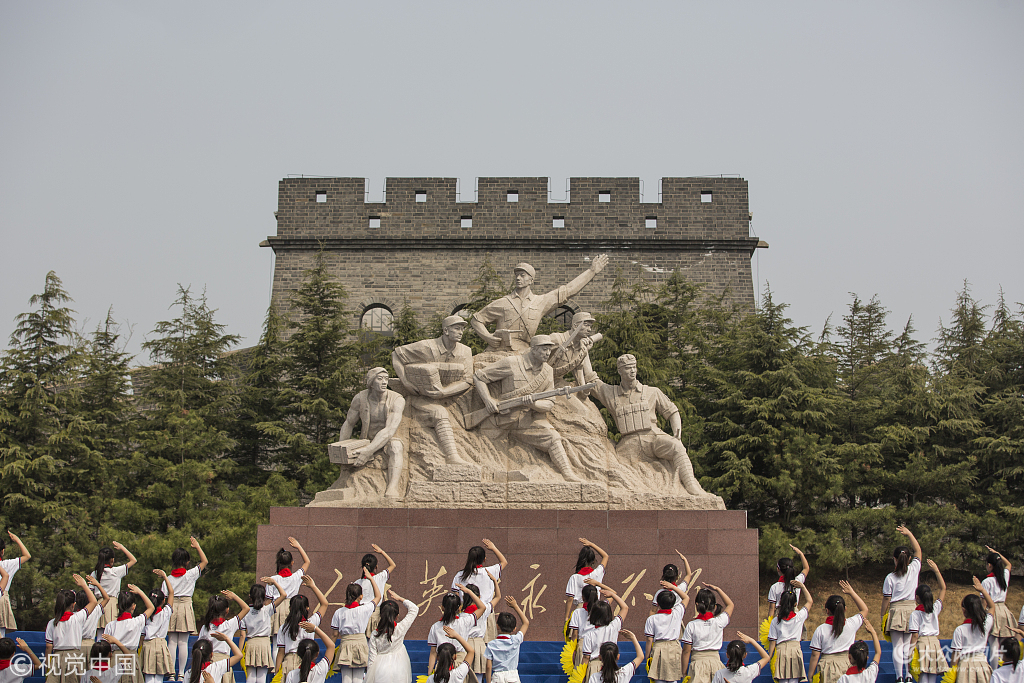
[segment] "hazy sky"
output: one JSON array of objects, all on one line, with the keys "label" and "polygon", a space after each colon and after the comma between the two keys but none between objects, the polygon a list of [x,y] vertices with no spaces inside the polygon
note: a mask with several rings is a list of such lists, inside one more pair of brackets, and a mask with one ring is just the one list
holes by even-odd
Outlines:
[{"label": "hazy sky", "polygon": [[965,278],[982,301],[993,303],[1002,285],[1010,302],[1024,301],[1021,253],[1024,242],[1024,2],[1010,2],[360,2],[33,2],[2,0],[0,4],[0,346],[52,268],[63,280],[87,329],[94,328],[112,305],[117,319],[134,325],[133,352],[158,320],[168,319],[178,282],[205,292],[229,330],[254,344],[269,300],[273,253],[256,245],[274,232],[278,179],[293,173],[364,177],[378,198],[385,176],[459,176],[465,189],[478,176],[549,176],[557,189],[571,176],[640,176],[650,196],[663,176],[738,174],[749,181],[754,234],[771,244],[751,262],[762,288],[767,280],[797,323],[819,329],[828,315],[840,319],[852,293],[879,296],[897,328],[913,313],[921,339],[931,339]]}]

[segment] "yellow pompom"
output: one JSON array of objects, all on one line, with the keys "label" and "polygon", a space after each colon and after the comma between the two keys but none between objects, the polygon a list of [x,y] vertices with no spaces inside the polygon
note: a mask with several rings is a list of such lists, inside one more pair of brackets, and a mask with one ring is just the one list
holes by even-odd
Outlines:
[{"label": "yellow pompom", "polygon": [[568,676],[568,683],[583,683],[588,665],[584,663],[574,668]]},{"label": "yellow pompom", "polygon": [[821,683],[821,672],[819,671],[812,676],[811,683]]},{"label": "yellow pompom", "polygon": [[881,634],[884,640],[891,643],[891,636],[889,632],[888,626],[889,618],[889,612],[886,612],[882,619],[881,626]]},{"label": "yellow pompom", "polygon": [[687,676],[683,678],[682,683],[690,683],[692,678],[691,676]]},{"label": "yellow pompom", "polygon": [[778,650],[777,649],[772,652],[772,655],[770,661],[770,671],[774,680],[776,680],[775,673],[777,669]]},{"label": "yellow pompom", "polygon": [[956,683],[958,672],[958,665],[954,663],[950,668],[943,676],[942,683]]},{"label": "yellow pompom", "polygon": [[275,674],[270,683],[281,683],[283,679],[283,672],[279,669]]},{"label": "yellow pompom", "polygon": [[565,643],[560,655],[560,664],[564,674],[568,676],[571,674],[573,667],[573,658],[578,643],[574,639]]},{"label": "yellow pompom", "polygon": [[429,677],[428,675],[422,675],[417,677],[416,682],[417,683],[427,683],[427,681]]},{"label": "yellow pompom", "polygon": [[242,668],[243,672],[247,674],[247,668],[245,663],[246,659],[246,648],[248,644],[247,640],[243,645],[242,650],[241,648],[242,656],[240,662],[239,662]]},{"label": "yellow pompom", "polygon": [[761,623],[759,627],[759,640],[762,646],[767,649],[769,645],[768,635],[769,636],[770,621],[766,618]]},{"label": "yellow pompom", "polygon": [[920,654],[918,649],[916,646],[913,651],[912,658],[908,669],[915,679],[919,678],[922,671],[920,660]]}]

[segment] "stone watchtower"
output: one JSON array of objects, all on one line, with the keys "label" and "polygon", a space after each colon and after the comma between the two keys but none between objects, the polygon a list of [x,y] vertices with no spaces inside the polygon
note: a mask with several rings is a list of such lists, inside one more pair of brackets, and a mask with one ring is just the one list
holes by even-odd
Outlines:
[{"label": "stone watchtower", "polygon": [[387,178],[385,202],[366,203],[364,178],[284,178],[279,184],[277,234],[260,243],[276,253],[272,302],[287,313],[290,299],[320,248],[326,251],[330,269],[346,289],[361,326],[388,332],[392,315],[408,302],[422,324],[436,313],[447,315],[467,304],[481,265],[487,257],[502,276],[508,278],[515,263],[527,261],[536,268],[535,292],[567,283],[601,253],[610,255],[608,275],[601,275],[555,315],[569,315],[580,309],[601,313],[601,303],[609,298],[615,269],[643,268],[652,278],[666,278],[676,269],[714,294],[728,292],[731,301],[753,310],[754,296],[750,259],[756,248],[768,246],[751,235],[747,180],[739,178],[663,178],[660,203],[642,203],[639,178],[570,178],[569,201],[549,201],[548,178],[478,178],[477,202],[458,202],[455,178]]}]

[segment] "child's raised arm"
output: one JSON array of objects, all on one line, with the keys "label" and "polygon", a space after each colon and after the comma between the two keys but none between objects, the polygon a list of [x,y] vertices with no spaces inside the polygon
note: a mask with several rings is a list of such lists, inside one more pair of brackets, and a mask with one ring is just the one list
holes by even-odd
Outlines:
[{"label": "child's raised arm", "polygon": [[312,577],[305,573],[302,578],[302,583],[313,591],[319,601],[315,612],[319,614],[322,621],[328,604],[328,600],[316,585]]},{"label": "child's raised arm", "polygon": [[682,587],[678,585],[674,585],[670,582],[663,581],[659,582],[663,589],[675,592],[684,609],[688,606],[689,599],[687,594]]},{"label": "child's raised arm", "polygon": [[444,625],[444,631],[447,636],[457,641],[462,646],[466,653],[465,662],[469,665],[473,660],[475,651],[471,643],[466,640],[463,636],[456,631],[449,625]]},{"label": "child's raised arm", "polygon": [[946,593],[946,584],[936,563],[932,560],[928,558],[927,563],[932,570],[936,577],[940,588],[939,593],[936,599],[941,602],[944,602]]},{"label": "child's raised arm", "polygon": [[611,600],[615,602],[619,609],[618,617],[621,619],[621,623],[624,623],[629,610],[629,607],[613,589],[603,584],[599,583],[597,585],[606,593]]},{"label": "child's raised arm", "polygon": [[21,564],[28,562],[32,558],[31,554],[17,535],[10,531],[7,532],[9,536],[18,546],[21,553],[19,559]]},{"label": "child's raised arm", "polygon": [[630,639],[634,646],[636,655],[632,661],[634,668],[634,673],[645,658],[645,654],[643,649],[640,645],[635,635],[632,631],[623,628],[619,630],[620,635],[624,635]]},{"label": "child's raised arm", "polygon": [[770,657],[758,641],[737,630],[736,636],[746,644],[753,645],[760,656],[760,659],[757,663],[760,669],[770,662]]},{"label": "child's raised arm", "polygon": [[595,544],[584,538],[579,538],[579,542],[585,546],[591,547],[601,558],[600,565],[606,568],[609,558],[608,554],[601,548]]},{"label": "child's raised arm", "polygon": [[215,630],[208,633],[211,637],[226,643],[228,644],[232,654],[228,662],[228,667],[229,671],[234,666],[242,659],[242,652],[234,642],[230,635]]},{"label": "child's raised arm", "polygon": [[481,540],[484,547],[494,553],[499,562],[500,567],[503,571],[507,566],[508,562],[504,555],[500,551],[493,542],[486,538]]},{"label": "child's raised arm", "polygon": [[879,664],[881,652],[880,644],[877,632],[869,620],[865,618],[863,624],[864,626],[872,636],[874,656],[873,661],[877,666]]},{"label": "child's raised arm", "polygon": [[127,654],[131,654],[131,652],[122,642],[112,635],[105,633],[101,635],[101,639],[109,643],[114,646],[118,647],[123,653]]},{"label": "child's raised arm", "polygon": [[800,589],[805,599],[804,608],[810,611],[814,603],[813,597],[805,584],[795,579],[794,579],[789,583],[799,589]]},{"label": "child's raised arm", "polygon": [[688,587],[692,581],[693,572],[692,571],[688,560],[677,548],[675,551],[679,556],[684,565],[685,573],[683,577],[682,582],[686,583]]},{"label": "child's raised arm", "polygon": [[265,576],[260,579],[261,582],[271,584],[277,589],[278,597],[272,602],[276,610],[287,598],[285,591],[281,587],[273,576]]},{"label": "child's raised arm", "polygon": [[372,601],[375,606],[380,604],[382,596],[378,585],[373,579],[372,573],[364,565],[363,570],[364,577],[369,581],[372,588],[374,596]]},{"label": "child's raised arm", "polygon": [[190,536],[190,545],[196,550],[200,560],[199,564],[200,572],[205,571],[208,564],[208,559],[195,536]]},{"label": "child's raised arm", "polygon": [[997,555],[1002,559],[1006,566],[1005,569],[1012,572],[1012,565],[1010,561],[1004,556],[993,548],[989,546],[985,546],[988,551]]},{"label": "child's raised arm", "polygon": [[239,606],[239,611],[236,615],[240,623],[249,612],[251,608],[245,601],[232,591],[228,590],[223,590],[219,593],[227,598],[236,602]]},{"label": "child's raised arm", "polygon": [[796,553],[801,561],[802,565],[802,572],[806,580],[809,575],[810,571],[810,567],[805,555],[801,550],[794,545],[790,544],[790,548]]},{"label": "child's raised arm", "polygon": [[519,631],[523,634],[524,638],[530,624],[529,620],[518,604],[515,599],[509,596],[505,598],[505,602],[514,610],[521,623]]},{"label": "child's raised arm", "polygon": [[102,597],[99,603],[101,607],[105,608],[110,599],[111,599],[101,584],[90,574],[85,577],[85,578],[89,585],[96,587],[100,592]]},{"label": "child's raised arm", "polygon": [[293,537],[289,537],[288,540],[290,545],[298,551],[303,561],[301,569],[304,573],[308,571],[310,563],[309,557],[304,550],[298,540]]},{"label": "child's raised arm", "polygon": [[842,592],[850,596],[856,605],[862,618],[866,620],[868,615],[868,607],[848,582],[842,579],[839,583]]},{"label": "child's raised arm", "polygon": [[15,641],[18,647],[29,656],[33,664],[34,669],[38,669],[42,667],[42,663],[27,644],[26,641],[21,638],[17,638]]},{"label": "child's raised arm", "polygon": [[335,646],[335,641],[326,634],[319,626],[307,621],[300,623],[300,627],[308,632],[312,632],[316,635],[320,637],[325,646],[324,659],[329,663],[333,661]]},{"label": "child's raised arm", "polygon": [[371,544],[372,549],[383,557],[388,562],[388,566],[386,570],[390,576],[394,571],[397,565],[395,563],[392,559],[381,547],[376,544]]},{"label": "child's raised arm", "polygon": [[491,602],[491,606],[492,612],[495,610],[501,598],[500,581],[493,576],[489,571],[485,570],[487,576],[491,579],[495,589],[495,593],[493,598]]},{"label": "child's raised arm", "polygon": [[475,621],[478,621],[486,609],[486,607],[480,596],[470,590],[464,585],[456,582],[455,587],[463,593],[463,595],[468,595],[476,606],[478,611],[473,615]]},{"label": "child's raised arm", "polygon": [[85,606],[86,614],[90,615],[97,605],[97,602],[95,596],[91,590],[89,590],[88,585],[84,579],[79,574],[73,574],[73,581],[85,591],[88,597],[87,605]]},{"label": "child's raised arm", "polygon": [[919,562],[923,562],[923,553],[920,545],[913,533],[908,528],[903,525],[897,525],[896,531],[905,536],[909,539],[915,557]]},{"label": "child's raised arm", "polygon": [[986,605],[986,611],[990,614],[994,615],[995,611],[995,604],[989,593],[984,587],[981,581],[975,576],[973,578],[974,587],[981,593]]},{"label": "child's raised arm", "polygon": [[145,606],[144,616],[147,620],[151,617],[155,610],[155,607],[151,601],[147,593],[134,584],[128,584],[128,589],[139,597]]},{"label": "child's raised arm", "polygon": [[111,544],[114,549],[122,551],[128,559],[126,563],[126,569],[129,569],[137,563],[137,560],[133,554],[124,547],[121,543],[115,541]]},{"label": "child's raised arm", "polygon": [[734,604],[727,594],[719,587],[705,582],[704,586],[713,591],[721,598],[723,605],[723,612],[727,614],[730,618],[734,609]]},{"label": "child's raised arm", "polygon": [[161,577],[167,589],[168,596],[166,601],[166,605],[173,608],[174,596],[173,586],[171,585],[165,572],[160,569],[154,569],[153,572],[154,573]]}]

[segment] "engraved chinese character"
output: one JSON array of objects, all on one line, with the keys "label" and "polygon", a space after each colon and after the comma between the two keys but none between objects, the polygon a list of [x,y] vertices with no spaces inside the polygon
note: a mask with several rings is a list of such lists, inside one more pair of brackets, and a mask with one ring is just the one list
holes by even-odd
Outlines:
[{"label": "engraved chinese character", "polygon": [[428,587],[422,593],[422,597],[426,598],[423,602],[419,603],[420,613],[424,612],[430,605],[434,598],[449,591],[444,585],[438,582],[439,578],[447,574],[446,568],[442,565],[435,576],[430,577],[429,572],[429,561],[425,561],[424,580],[419,583]]},{"label": "engraved chinese character", "polygon": [[[539,603],[541,597],[547,588],[547,584],[542,585],[535,593],[536,584],[542,573],[538,572],[524,587],[520,592],[530,591],[520,602],[523,610],[530,620],[534,618],[534,608],[538,609],[538,613],[543,613],[547,611],[546,607]],[[540,569],[540,564],[531,564],[530,569]]]},{"label": "engraved chinese character", "polygon": [[[646,573],[646,568],[638,574],[631,574],[622,581],[622,584],[630,584],[623,593],[621,599],[625,602],[630,596],[635,587],[636,587]],[[630,606],[635,606],[636,602],[634,595],[630,602]],[[619,609],[616,605],[615,612],[616,616],[619,612]]]}]

